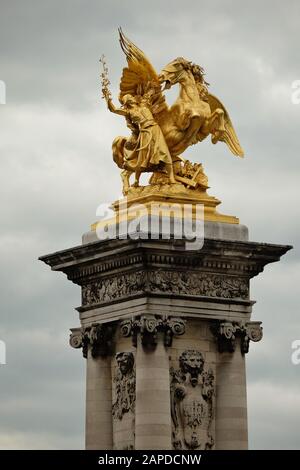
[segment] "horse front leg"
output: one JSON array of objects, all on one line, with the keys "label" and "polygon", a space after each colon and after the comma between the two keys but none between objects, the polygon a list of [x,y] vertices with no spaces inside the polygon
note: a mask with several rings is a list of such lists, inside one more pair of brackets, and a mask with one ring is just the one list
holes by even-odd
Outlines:
[{"label": "horse front leg", "polygon": [[128,193],[130,186],[130,176],[131,176],[133,172],[125,169],[121,173],[121,177],[123,185],[123,194],[125,197]]},{"label": "horse front leg", "polygon": [[141,173],[141,170],[140,169],[136,169],[135,172],[135,180],[133,186],[135,187],[139,187],[139,181]]}]

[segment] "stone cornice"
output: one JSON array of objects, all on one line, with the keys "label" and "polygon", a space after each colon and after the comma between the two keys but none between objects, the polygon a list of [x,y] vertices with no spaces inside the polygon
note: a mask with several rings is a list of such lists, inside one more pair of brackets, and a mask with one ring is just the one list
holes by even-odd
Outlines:
[{"label": "stone cornice", "polygon": [[161,268],[184,269],[199,271],[242,275],[249,279],[261,272],[266,264],[279,260],[282,255],[292,248],[291,246],[249,242],[209,239],[205,239],[204,246],[199,250],[186,250],[185,241],[173,239],[167,240],[137,240],[127,239],[125,240],[116,240],[98,241],[40,257],[39,259],[49,265],[52,270],[64,272],[71,281],[80,285],[96,277],[112,275],[116,272],[135,271],[140,268],[155,269]]}]

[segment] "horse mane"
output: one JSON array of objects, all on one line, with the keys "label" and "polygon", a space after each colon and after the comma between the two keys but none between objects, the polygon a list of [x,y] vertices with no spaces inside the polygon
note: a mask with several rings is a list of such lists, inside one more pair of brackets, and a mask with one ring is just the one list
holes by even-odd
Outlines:
[{"label": "horse mane", "polygon": [[204,68],[196,64],[192,63],[191,66],[191,71],[195,79],[195,81],[204,85],[209,86],[209,83],[205,81],[204,77],[205,75],[205,73]]},{"label": "horse mane", "polygon": [[209,86],[209,83],[204,80],[205,73],[204,68],[196,64],[189,61],[183,57],[178,57],[175,61],[180,63],[184,68],[186,70],[190,71],[193,75],[196,82],[204,85]]}]

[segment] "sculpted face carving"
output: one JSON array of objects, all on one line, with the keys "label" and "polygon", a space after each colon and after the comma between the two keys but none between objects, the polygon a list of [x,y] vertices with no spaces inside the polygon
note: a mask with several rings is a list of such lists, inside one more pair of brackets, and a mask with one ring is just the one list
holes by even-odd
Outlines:
[{"label": "sculpted face carving", "polygon": [[137,104],[137,100],[131,95],[129,94],[127,94],[123,96],[122,101],[123,106],[124,106],[129,108]]},{"label": "sculpted face carving", "polygon": [[133,354],[130,352],[121,352],[123,353],[118,353],[116,356],[116,360],[120,370],[121,374],[124,376],[133,370],[134,360]]},{"label": "sculpted face carving", "polygon": [[204,364],[204,360],[202,355],[199,351],[193,350],[187,350],[182,353],[179,359],[180,366],[183,372],[188,372],[192,374],[199,374],[202,372]]},{"label": "sculpted face carving", "polygon": [[190,382],[194,388],[198,382],[198,376],[202,373],[204,365],[204,359],[202,355],[199,351],[193,350],[185,350],[181,355],[179,359],[180,368],[184,374],[189,374]]}]

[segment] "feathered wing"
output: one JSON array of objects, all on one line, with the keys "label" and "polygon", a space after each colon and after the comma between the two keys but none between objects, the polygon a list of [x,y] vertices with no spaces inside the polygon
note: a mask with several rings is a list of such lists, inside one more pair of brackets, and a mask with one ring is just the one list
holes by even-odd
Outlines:
[{"label": "feathered wing", "polygon": [[224,136],[220,140],[226,143],[233,154],[240,157],[244,157],[244,152],[241,146],[228,113],[226,109],[219,99],[215,96],[211,94],[208,94],[208,102],[210,106],[212,114],[217,108],[224,110],[225,131]]},{"label": "feathered wing", "polygon": [[151,89],[151,104],[153,114],[158,114],[168,108],[164,96],[163,96],[157,74],[154,68],[143,52],[128,39],[119,27],[119,39],[121,47],[126,56],[128,67],[124,68],[123,71],[120,84],[120,101],[124,95],[129,94],[136,96],[142,96]]}]

